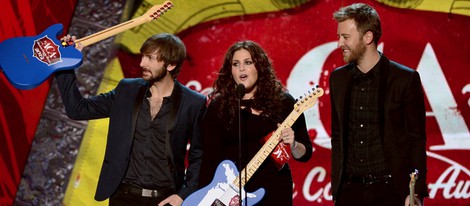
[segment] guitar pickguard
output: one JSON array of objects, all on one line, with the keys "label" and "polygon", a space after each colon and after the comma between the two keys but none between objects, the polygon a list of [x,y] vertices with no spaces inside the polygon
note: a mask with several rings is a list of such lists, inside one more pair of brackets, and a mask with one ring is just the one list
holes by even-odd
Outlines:
[{"label": "guitar pickguard", "polygon": [[[201,206],[220,205],[231,206],[231,205],[238,206],[240,200],[238,191],[239,189],[232,183],[237,179],[238,173],[237,169],[233,162],[226,160],[221,162],[217,168],[215,175],[211,183],[205,187],[197,191],[186,198],[182,205],[185,206],[192,206],[196,205]],[[253,205],[259,202],[263,198],[265,191],[262,187],[253,193],[246,193],[247,199],[247,206]],[[245,191],[242,187],[242,205],[245,205]]]}]

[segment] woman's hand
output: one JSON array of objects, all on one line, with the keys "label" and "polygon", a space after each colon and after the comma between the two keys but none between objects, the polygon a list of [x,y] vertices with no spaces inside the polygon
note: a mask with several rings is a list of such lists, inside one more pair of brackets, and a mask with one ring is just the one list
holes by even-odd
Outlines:
[{"label": "woman's hand", "polygon": [[[281,131],[281,135],[283,143],[287,145],[290,145],[291,148],[295,148],[297,143],[296,144],[294,132],[291,127],[287,127],[289,128],[285,128]],[[279,124],[278,125],[279,127]]]},{"label": "woman's hand", "polygon": [[[295,158],[299,158],[303,155],[305,154],[306,150],[305,146],[301,143],[296,141],[295,138],[295,133],[291,127],[286,128],[282,129],[281,134],[281,139],[284,144],[289,145],[290,145],[291,151],[292,156]],[[280,125],[281,124],[278,124],[278,128]]]}]

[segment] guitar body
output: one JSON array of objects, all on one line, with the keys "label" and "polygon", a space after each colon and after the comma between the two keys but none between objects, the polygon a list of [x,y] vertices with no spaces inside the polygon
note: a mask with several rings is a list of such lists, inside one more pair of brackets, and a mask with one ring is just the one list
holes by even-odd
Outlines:
[{"label": "guitar body", "polygon": [[[43,82],[52,74],[57,71],[78,68],[82,63],[82,53],[73,47],[75,46],[62,46],[61,41],[56,38],[63,33],[63,24],[56,24],[51,26],[39,35],[31,37],[21,37],[8,39],[0,43],[0,68],[4,73],[11,84],[18,89],[31,89],[37,86]],[[79,43],[84,47],[112,36],[142,24],[158,18],[174,6],[171,1],[166,1],[162,4],[153,6],[143,15],[88,36],[80,39],[75,40],[75,43]]]},{"label": "guitar body", "polygon": [[55,71],[78,68],[82,63],[82,53],[72,46],[66,47],[61,46],[61,42],[56,38],[63,33],[63,24],[54,24],[39,35],[30,37],[21,37],[8,39],[0,43],[0,67],[12,85],[19,89],[31,89],[37,86],[46,80]]},{"label": "guitar body", "polygon": [[[232,183],[238,178],[238,172],[237,168],[233,162],[229,160],[223,160],[218,166],[214,177],[211,183],[203,188],[195,192],[189,196],[185,199],[182,205],[185,206],[196,206],[194,205],[203,206],[219,205],[230,206],[239,206],[239,194],[238,192],[239,188]],[[248,198],[247,200],[247,204],[245,204],[245,198],[242,199],[242,205],[247,206],[255,205],[264,197],[265,191],[262,187],[253,193],[247,193]],[[245,192],[242,187],[242,195],[243,197]]]}]

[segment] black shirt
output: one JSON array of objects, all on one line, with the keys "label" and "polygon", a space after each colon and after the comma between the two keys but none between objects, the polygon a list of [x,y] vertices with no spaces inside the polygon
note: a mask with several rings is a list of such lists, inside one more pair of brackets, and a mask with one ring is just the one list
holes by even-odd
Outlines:
[{"label": "black shirt", "polygon": [[167,122],[169,117],[171,106],[171,97],[163,97],[162,106],[153,120],[151,119],[150,108],[150,101],[146,98],[141,105],[137,121],[135,135],[132,148],[131,157],[127,172],[123,182],[142,188],[151,189],[167,188],[173,185],[172,176],[169,165],[165,147],[166,139]]},{"label": "black shirt", "polygon": [[353,68],[353,83],[351,97],[350,101],[349,116],[348,146],[347,165],[346,170],[349,175],[374,175],[386,173],[385,168],[385,161],[379,127],[378,97],[379,77],[380,68],[378,68],[379,62],[369,72],[364,73],[357,68],[357,66]]}]

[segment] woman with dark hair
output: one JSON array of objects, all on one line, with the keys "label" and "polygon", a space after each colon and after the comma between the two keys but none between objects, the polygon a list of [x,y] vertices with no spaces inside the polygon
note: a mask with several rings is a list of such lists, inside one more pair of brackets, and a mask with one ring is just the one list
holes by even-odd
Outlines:
[{"label": "woman with dark hair", "polygon": [[[263,146],[265,137],[269,137],[292,111],[295,101],[293,97],[287,93],[276,76],[270,60],[265,52],[259,45],[252,41],[241,41],[232,45],[227,52],[221,69],[213,86],[213,92],[209,95],[210,103],[203,119],[203,137],[204,155],[199,186],[203,187],[211,183],[218,165],[224,160],[230,160],[243,169],[247,164]],[[273,158],[267,157],[253,173],[248,182],[243,187],[248,193],[261,188],[265,188],[265,193],[259,205],[292,205],[292,196],[293,184],[291,172],[287,163],[279,170]],[[291,151],[289,155],[298,161],[305,162],[311,158],[312,148],[308,135],[304,116],[300,115],[296,122],[290,127],[283,128],[281,134],[282,139],[280,143],[286,146]],[[237,91],[241,84],[247,89],[240,96],[240,108]]]}]

